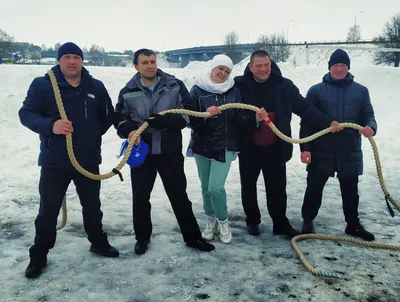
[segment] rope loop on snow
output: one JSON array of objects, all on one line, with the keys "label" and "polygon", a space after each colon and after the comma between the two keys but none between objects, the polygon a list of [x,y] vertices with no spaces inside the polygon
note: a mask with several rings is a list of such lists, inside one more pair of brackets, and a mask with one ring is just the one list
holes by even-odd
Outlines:
[{"label": "rope loop on snow", "polygon": [[339,241],[356,244],[357,245],[373,248],[383,249],[400,250],[400,245],[394,245],[384,244],[355,239],[348,237],[340,237],[328,235],[316,234],[301,234],[291,239],[291,243],[293,247],[298,255],[300,259],[305,266],[313,275],[318,276],[341,279],[344,277],[344,273],[325,271],[327,270],[321,270],[316,268],[308,262],[298,246],[297,242],[306,239],[313,239],[326,240]]}]

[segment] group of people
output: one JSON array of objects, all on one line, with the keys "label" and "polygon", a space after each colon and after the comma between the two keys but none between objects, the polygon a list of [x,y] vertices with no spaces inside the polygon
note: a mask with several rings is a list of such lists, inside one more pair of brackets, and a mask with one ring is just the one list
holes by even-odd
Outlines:
[{"label": "group of people", "polygon": [[[55,244],[57,219],[68,185],[73,181],[82,206],[84,227],[91,245],[90,251],[106,257],[119,257],[119,251],[109,244],[107,235],[103,230],[100,197],[100,181],[88,179],[75,170],[70,162],[66,149],[65,134],[72,133],[75,154],[79,163],[89,172],[100,173],[102,136],[113,124],[120,138],[131,139],[142,124],[147,121],[149,125],[134,144],[147,143],[149,151],[142,165],[130,168],[133,205],[133,226],[136,238],[135,253],[141,255],[147,251],[152,232],[150,195],[158,172],[187,246],[210,253],[215,247],[209,242],[216,237],[223,243],[232,242],[232,232],[229,226],[227,198],[225,184],[232,162],[238,158],[242,200],[248,234],[259,236],[261,219],[257,196],[257,183],[261,170],[264,178],[268,210],[273,222],[273,234],[291,238],[301,233],[292,227],[286,215],[287,202],[286,185],[286,164],[292,157],[293,145],[277,138],[264,120],[268,117],[286,136],[291,136],[291,120],[293,112],[301,117],[300,137],[305,137],[328,127],[333,132],[301,146],[301,161],[307,164],[307,183],[302,210],[302,233],[314,233],[314,220],[321,205],[322,194],[326,180],[336,174],[340,183],[347,234],[374,241],[374,235],[365,230],[358,218],[358,179],[363,167],[360,134],[369,137],[376,133],[377,127],[367,88],[355,82],[350,72],[350,59],[345,51],[338,49],[332,54],[328,64],[329,70],[321,83],[311,87],[305,99],[291,80],[282,76],[280,69],[265,50],[254,51],[242,76],[232,77],[233,61],[223,53],[210,60],[208,72],[197,77],[189,93],[183,82],[157,68],[157,56],[151,49],[141,49],[135,52],[133,62],[137,72],[121,90],[115,108],[107,91],[102,82],[92,77],[83,65],[83,52],[75,43],[67,42],[58,49],[58,65],[51,68],[57,79],[68,120],[62,120],[58,111],[51,83],[48,75],[33,80],[19,114],[22,124],[40,135],[39,165],[41,169],[39,185],[40,201],[39,213],[35,221],[35,241],[29,251],[30,262],[25,272],[27,278],[36,278],[47,264],[47,254]],[[194,156],[201,185],[204,212],[206,216],[205,229],[201,232],[186,191],[187,182],[184,170],[184,156],[182,152],[182,129],[186,127],[191,127],[191,137],[186,156]],[[207,118],[173,114],[160,115],[161,110],[180,108],[209,113]],[[218,106],[230,103],[253,104],[261,109],[257,112],[239,109],[220,111]],[[341,122],[353,122],[363,126],[363,130],[343,129]]]}]

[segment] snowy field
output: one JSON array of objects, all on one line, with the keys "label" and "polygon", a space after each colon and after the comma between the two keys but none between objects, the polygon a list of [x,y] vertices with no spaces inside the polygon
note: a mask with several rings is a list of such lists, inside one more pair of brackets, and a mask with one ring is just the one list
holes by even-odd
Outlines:
[{"label": "snowy field", "polygon": [[[134,235],[132,230],[131,193],[128,166],[123,169],[124,183],[116,177],[102,182],[101,198],[104,215],[103,224],[111,243],[120,250],[121,256],[115,259],[102,258],[89,252],[89,243],[83,228],[80,204],[72,183],[68,192],[68,224],[58,234],[56,246],[49,253],[48,266],[40,277],[34,280],[24,278],[24,271],[29,262],[28,250],[34,239],[34,222],[39,206],[38,186],[39,170],[36,163],[39,149],[39,137],[19,123],[18,112],[30,83],[37,76],[45,74],[49,66],[0,66],[0,205],[0,301],[130,301],[351,301],[400,301],[400,253],[395,251],[377,250],[336,242],[307,240],[299,243],[308,260],[318,268],[347,273],[342,281],[314,277],[299,260],[289,241],[282,237],[272,235],[272,224],[266,208],[262,175],[259,180],[259,202],[262,214],[261,237],[248,236],[241,206],[238,163],[234,162],[226,184],[233,242],[227,246],[215,240],[216,250],[210,253],[198,252],[185,246],[168,200],[158,178],[152,196],[152,217],[154,225],[152,241],[146,254],[137,257],[134,252]],[[400,88],[400,68],[372,66],[368,57],[356,55],[350,69],[356,80],[369,88],[378,124],[377,144],[379,149],[385,179],[389,192],[400,202],[400,146],[398,117]],[[379,184],[369,143],[363,139],[365,173],[360,179],[360,217],[366,228],[376,235],[376,242],[400,245],[400,212],[393,219],[389,216]],[[336,179],[329,179],[325,189],[322,208],[315,222],[317,233],[344,236],[345,223],[342,211],[339,186]],[[296,145],[293,158],[288,164],[288,217],[295,228],[300,229],[302,220],[300,212],[305,186],[306,170],[299,158],[299,149]],[[297,58],[295,67],[291,62],[280,64],[283,75],[294,81],[304,95],[310,86],[320,81],[327,70],[327,59],[318,58],[318,62],[309,66],[299,64],[305,59]],[[119,91],[133,74],[133,68],[89,67],[91,74],[104,82],[115,104]],[[186,157],[185,168],[188,181],[188,194],[193,203],[194,212],[202,230],[206,224],[202,208],[200,185],[194,160]],[[121,141],[112,127],[104,137],[102,173],[109,172],[118,162],[117,155]],[[194,75],[206,70],[206,62],[194,62],[184,69],[163,69],[184,81],[189,89],[193,85]],[[296,116],[292,122],[294,136],[298,137],[299,120]],[[247,61],[235,66],[234,75],[242,74]],[[184,133],[184,153],[191,133],[186,129]]]}]

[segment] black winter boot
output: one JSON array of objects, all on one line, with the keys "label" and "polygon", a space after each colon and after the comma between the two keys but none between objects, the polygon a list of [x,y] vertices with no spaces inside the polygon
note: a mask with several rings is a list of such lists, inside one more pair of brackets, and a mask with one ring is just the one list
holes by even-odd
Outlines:
[{"label": "black winter boot", "polygon": [[114,247],[109,244],[106,233],[103,237],[101,240],[100,240],[92,242],[90,249],[91,252],[98,254],[105,257],[118,257],[119,255],[119,251]]},{"label": "black winter boot", "polygon": [[273,234],[276,235],[285,235],[290,239],[298,235],[300,235],[300,232],[299,232],[292,227],[291,225],[286,225],[288,226],[280,227],[273,227]]},{"label": "black winter boot", "polygon": [[371,241],[375,240],[375,236],[371,233],[366,230],[365,229],[361,224],[357,224],[355,225],[347,225],[346,230],[345,228],[345,233],[353,236],[361,238],[367,241]]},{"label": "black winter boot", "polygon": [[302,226],[302,234],[314,234],[315,232],[315,230],[314,225],[312,221],[308,221],[304,220]]},{"label": "black winter boot", "polygon": [[148,244],[150,243],[150,238],[149,240],[139,241],[136,242],[135,247],[135,252],[137,255],[141,255],[145,253],[146,252],[148,248]]},{"label": "black winter boot", "polygon": [[47,265],[47,256],[45,255],[43,256],[30,256],[30,262],[28,266],[25,271],[25,276],[28,278],[35,278],[39,276],[42,272],[42,269],[46,267]]},{"label": "black winter boot", "polygon": [[209,252],[215,249],[215,246],[209,243],[202,238],[201,237],[196,240],[192,241],[189,241],[185,244],[189,247],[195,248],[201,251]]},{"label": "black winter boot", "polygon": [[259,225],[255,224],[250,224],[252,225],[247,225],[247,227],[248,233],[254,236],[259,236],[260,234],[260,232]]}]

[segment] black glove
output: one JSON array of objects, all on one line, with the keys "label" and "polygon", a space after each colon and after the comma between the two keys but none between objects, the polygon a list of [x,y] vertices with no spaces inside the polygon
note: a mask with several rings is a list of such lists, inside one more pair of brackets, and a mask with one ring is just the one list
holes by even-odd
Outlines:
[{"label": "black glove", "polygon": [[155,114],[151,114],[148,119],[144,120],[149,124],[150,127],[158,129],[166,128],[170,126],[170,118],[165,115]]}]

